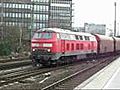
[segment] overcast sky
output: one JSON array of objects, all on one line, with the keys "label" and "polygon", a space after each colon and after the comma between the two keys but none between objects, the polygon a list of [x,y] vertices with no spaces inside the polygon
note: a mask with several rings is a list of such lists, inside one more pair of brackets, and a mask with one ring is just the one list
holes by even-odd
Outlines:
[{"label": "overcast sky", "polygon": [[74,7],[75,5],[74,10],[74,26],[83,26],[85,22],[99,24],[106,24],[107,26],[108,27],[113,28],[114,24],[114,15],[115,9],[114,2],[117,2],[117,26],[120,21],[120,1],[118,0],[73,0],[74,4],[75,3]]}]

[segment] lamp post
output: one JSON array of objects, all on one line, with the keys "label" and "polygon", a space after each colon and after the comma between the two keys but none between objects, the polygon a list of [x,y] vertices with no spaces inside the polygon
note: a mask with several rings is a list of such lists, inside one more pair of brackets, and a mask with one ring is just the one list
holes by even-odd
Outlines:
[{"label": "lamp post", "polygon": [[3,35],[4,37],[3,33],[4,35],[3,30],[3,7],[4,9],[3,4],[3,0],[1,0],[1,19],[0,23],[1,31],[1,38],[3,41]]},{"label": "lamp post", "polygon": [[114,24],[114,36],[116,36],[116,2],[114,2],[115,9],[115,13]]},{"label": "lamp post", "polygon": [[34,2],[32,2],[31,5],[31,15],[30,28],[29,35],[30,47],[30,51],[32,51],[31,45],[31,41],[33,29],[34,19]]},{"label": "lamp post", "polygon": [[32,3],[31,8],[31,22],[30,35],[30,40],[31,40],[33,28],[34,20],[34,3]]}]

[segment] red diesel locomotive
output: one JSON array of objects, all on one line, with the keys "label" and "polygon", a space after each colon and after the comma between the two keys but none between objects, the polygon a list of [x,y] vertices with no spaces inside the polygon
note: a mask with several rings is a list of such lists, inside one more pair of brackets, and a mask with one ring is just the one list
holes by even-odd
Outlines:
[{"label": "red diesel locomotive", "polygon": [[[37,30],[34,35],[31,42],[32,50],[32,60],[35,66],[36,65],[40,65],[38,64],[47,65],[59,63],[71,62],[71,60],[74,60],[86,58],[86,57],[97,53],[97,46],[98,44],[95,36],[89,33],[75,32],[69,31],[71,30],[67,30],[56,28],[45,28],[43,29]],[[68,59],[65,59],[66,58]]]},{"label": "red diesel locomotive", "polygon": [[120,38],[114,37],[110,37],[102,35],[94,34],[79,32],[73,32],[73,31],[56,28],[46,28],[38,30],[37,30],[34,35],[31,41],[32,51],[31,55],[32,57],[32,61],[35,66],[38,65],[47,65],[63,63],[74,62],[81,59],[93,56],[98,56],[111,55],[116,53],[120,53]]}]

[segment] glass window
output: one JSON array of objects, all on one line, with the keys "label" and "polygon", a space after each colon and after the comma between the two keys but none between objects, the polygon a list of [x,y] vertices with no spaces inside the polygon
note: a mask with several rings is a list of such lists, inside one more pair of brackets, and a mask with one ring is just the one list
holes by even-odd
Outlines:
[{"label": "glass window", "polygon": [[5,13],[0,13],[0,16],[4,15],[2,16],[5,17]]},{"label": "glass window", "polygon": [[23,5],[19,4],[19,8],[23,7],[21,6]]},{"label": "glass window", "polygon": [[49,0],[45,0],[45,2],[49,2]]},{"label": "glass window", "polygon": [[26,17],[30,18],[31,16],[31,14],[27,14],[28,16]]},{"label": "glass window", "polygon": [[7,2],[6,5],[7,9],[9,6],[9,4]]},{"label": "glass window", "polygon": [[8,8],[12,8],[12,3],[11,5],[10,3]]},{"label": "glass window", "polygon": [[31,5],[27,5],[27,8],[30,9],[31,9]]},{"label": "glass window", "polygon": [[48,11],[48,6],[46,6],[34,5],[34,10],[37,11]]},{"label": "glass window", "polygon": [[15,8],[16,5],[14,3],[12,7]]},{"label": "glass window", "polygon": [[61,33],[63,34],[61,34],[61,39],[70,40],[70,35],[66,34]]},{"label": "glass window", "polygon": [[37,6],[39,5],[34,5],[34,10],[37,10]]},{"label": "glass window", "polygon": [[43,25],[39,28],[44,28],[45,26],[45,24],[41,24]]},{"label": "glass window", "polygon": [[21,4],[21,8],[24,8],[24,4]]},{"label": "glass window", "polygon": [[45,26],[45,24],[41,23],[34,23],[33,27],[34,25],[34,29],[44,28]]},{"label": "glass window", "polygon": [[33,0],[31,1],[37,2],[41,1],[39,0]]},{"label": "glass window", "polygon": [[49,7],[47,5],[46,7],[46,11],[48,11]]},{"label": "glass window", "polygon": [[15,25],[15,22],[11,23],[14,25]]},{"label": "glass window", "polygon": [[[29,14],[25,13],[23,17],[26,18],[30,17],[30,15]],[[28,17],[28,15],[29,15],[29,16]]]},{"label": "glass window", "polygon": [[46,0],[37,0],[41,2],[46,2]]},{"label": "glass window", "polygon": [[46,15],[46,20],[48,20],[48,15]]},{"label": "glass window", "polygon": [[48,15],[35,14],[34,15],[34,19],[41,20],[48,20]]},{"label": "glass window", "polygon": [[90,40],[88,36],[84,36],[85,38],[85,40]]},{"label": "glass window", "polygon": [[15,13],[12,13],[12,17],[15,17]]},{"label": "glass window", "polygon": [[16,4],[16,8],[19,8],[19,4]]},{"label": "glass window", "polygon": [[8,17],[8,13],[5,13],[5,17]]},{"label": "glass window", "polygon": [[79,40],[79,36],[77,35],[75,35],[76,40]]},{"label": "glass window", "polygon": [[80,40],[83,40],[83,37],[81,36],[79,36]]},{"label": "glass window", "polygon": [[45,20],[46,19],[45,15],[40,15],[40,20]]},{"label": "glass window", "polygon": [[70,35],[71,40],[76,40],[75,35]]},{"label": "glass window", "polygon": [[42,10],[42,6],[39,7],[40,11]]},{"label": "glass window", "polygon": [[39,9],[39,5],[37,5],[36,8],[37,11],[41,11]]},{"label": "glass window", "polygon": [[38,32],[34,34],[33,38],[46,39],[48,39],[52,38],[52,33],[40,33]]},{"label": "glass window", "polygon": [[34,19],[37,19],[35,18],[39,19],[39,14],[34,14]]},{"label": "glass window", "polygon": [[43,6],[43,11],[47,10],[46,9],[46,6]]},{"label": "glass window", "polygon": [[27,9],[29,8],[28,5],[25,5],[24,8]]},{"label": "glass window", "polygon": [[16,17],[18,17],[18,13],[16,13]]},{"label": "glass window", "polygon": [[23,17],[22,16],[22,13],[19,13],[19,18]]}]

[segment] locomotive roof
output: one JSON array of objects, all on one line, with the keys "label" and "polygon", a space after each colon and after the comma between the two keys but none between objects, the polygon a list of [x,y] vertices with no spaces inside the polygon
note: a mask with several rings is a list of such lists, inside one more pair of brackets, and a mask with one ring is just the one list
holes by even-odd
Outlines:
[{"label": "locomotive roof", "polygon": [[38,32],[45,31],[54,32],[63,33],[72,34],[81,35],[90,36],[94,36],[92,34],[88,33],[80,32],[76,32],[64,29],[56,28],[44,28],[37,31]]},{"label": "locomotive roof", "polygon": [[113,40],[113,38],[108,36],[103,35],[95,34],[99,39],[104,40],[102,39],[107,40]]}]

